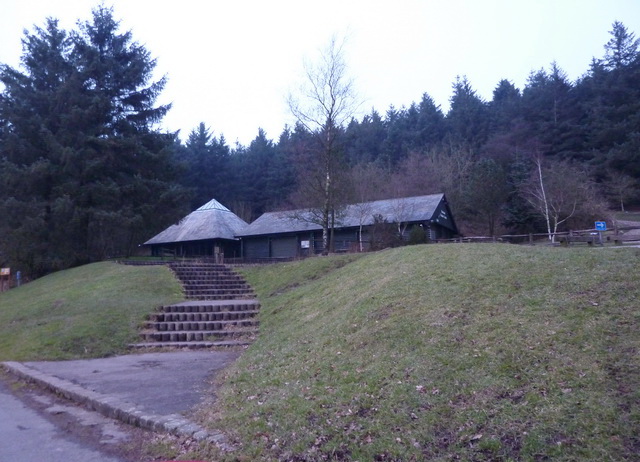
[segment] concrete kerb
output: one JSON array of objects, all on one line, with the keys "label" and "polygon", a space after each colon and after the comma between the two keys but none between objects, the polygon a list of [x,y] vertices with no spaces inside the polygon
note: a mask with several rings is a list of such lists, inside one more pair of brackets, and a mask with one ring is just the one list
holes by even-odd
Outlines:
[{"label": "concrete kerb", "polygon": [[193,438],[199,441],[206,441],[214,444],[224,451],[234,451],[233,446],[228,443],[226,437],[220,433],[210,433],[198,425],[177,414],[164,415],[150,414],[138,409],[132,404],[107,395],[88,390],[73,383],[41,372],[18,362],[2,362],[2,367],[8,372],[23,380],[34,383],[79,404],[81,404],[110,418],[116,419],[128,424],[153,431],[163,431],[174,435]]}]

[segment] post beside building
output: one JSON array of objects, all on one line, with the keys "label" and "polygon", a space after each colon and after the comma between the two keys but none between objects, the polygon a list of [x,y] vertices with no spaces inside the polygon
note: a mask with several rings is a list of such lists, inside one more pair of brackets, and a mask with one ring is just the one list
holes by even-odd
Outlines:
[{"label": "post beside building", "polygon": [[10,277],[11,273],[10,268],[0,268],[0,292],[3,292],[10,289]]}]

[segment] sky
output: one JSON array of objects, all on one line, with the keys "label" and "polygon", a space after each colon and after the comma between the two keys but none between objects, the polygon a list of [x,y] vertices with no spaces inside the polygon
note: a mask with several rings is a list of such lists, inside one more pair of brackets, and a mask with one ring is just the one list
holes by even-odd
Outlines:
[{"label": "sky", "polygon": [[[286,104],[286,96],[301,86],[304,60],[313,63],[333,35],[347,38],[345,55],[361,105],[360,117],[374,109],[383,115],[392,105],[397,108],[419,102],[425,92],[446,112],[456,76],[466,76],[478,95],[488,101],[499,81],[506,78],[522,90],[531,71],[549,68],[554,60],[573,82],[587,71],[592,58],[602,58],[613,21],[622,21],[630,31],[640,37],[640,0],[359,0],[184,0],[174,1],[144,0],[105,0],[124,30],[132,30],[134,40],[146,46],[157,62],[156,78],[166,75],[169,80],[158,103],[174,105],[160,128],[179,132],[183,140],[201,121],[218,137],[223,134],[229,145],[248,145],[262,127],[269,138],[277,141],[285,126],[295,124]],[[19,67],[23,30],[44,25],[46,17],[58,18],[63,29],[73,29],[78,20],[88,20],[98,0],[0,0],[0,63]]]}]

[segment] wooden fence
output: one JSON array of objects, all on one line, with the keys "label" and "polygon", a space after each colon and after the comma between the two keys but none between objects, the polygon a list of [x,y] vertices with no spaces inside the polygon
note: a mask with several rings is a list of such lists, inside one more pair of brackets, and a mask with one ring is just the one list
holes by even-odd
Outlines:
[{"label": "wooden fence", "polygon": [[552,245],[569,244],[573,242],[585,242],[589,243],[604,244],[607,240],[620,241],[615,237],[621,235],[619,231],[626,231],[634,229],[640,229],[640,222],[637,227],[615,227],[613,230],[601,231],[595,229],[575,230],[571,230],[566,232],[546,233],[510,234],[495,236],[466,236],[448,239],[438,239],[434,242],[441,243],[500,243],[527,244],[531,245],[542,244]]}]

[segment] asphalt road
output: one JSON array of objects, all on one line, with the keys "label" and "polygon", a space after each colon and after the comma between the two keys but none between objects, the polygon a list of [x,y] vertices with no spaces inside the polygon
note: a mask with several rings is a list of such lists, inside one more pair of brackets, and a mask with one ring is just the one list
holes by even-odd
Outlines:
[{"label": "asphalt road", "polygon": [[[108,455],[103,451],[91,445],[75,434],[53,423],[42,413],[35,410],[16,397],[2,380],[0,383],[0,462],[31,462],[36,461],[59,462],[125,462],[124,460],[112,455]],[[59,413],[66,412],[64,408],[59,407],[50,411]]]}]

